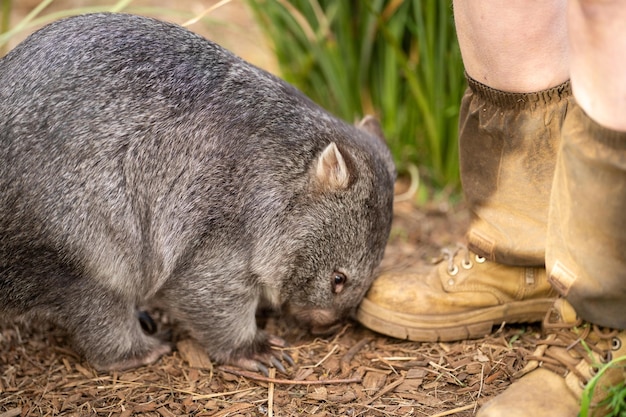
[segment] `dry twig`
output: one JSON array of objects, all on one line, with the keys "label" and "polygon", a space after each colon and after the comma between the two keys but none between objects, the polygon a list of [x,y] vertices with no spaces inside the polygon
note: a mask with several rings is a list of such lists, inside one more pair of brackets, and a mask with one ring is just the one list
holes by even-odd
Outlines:
[{"label": "dry twig", "polygon": [[360,383],[362,378],[333,379],[309,381],[311,380],[290,380],[267,377],[250,372],[237,369],[225,366],[218,368],[225,372],[262,382],[289,385],[322,385],[339,384]]}]

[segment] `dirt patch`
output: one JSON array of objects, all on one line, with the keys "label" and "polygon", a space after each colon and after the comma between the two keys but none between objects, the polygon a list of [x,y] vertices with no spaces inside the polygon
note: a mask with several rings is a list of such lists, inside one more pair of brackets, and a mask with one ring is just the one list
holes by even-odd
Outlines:
[{"label": "dirt patch", "polygon": [[[353,322],[348,322],[339,333],[328,338],[315,338],[279,319],[270,318],[265,328],[289,341],[292,347],[287,349],[297,364],[287,374],[268,379],[259,374],[235,374],[236,370],[213,365],[191,340],[179,340],[176,350],[153,365],[125,372],[98,373],[72,351],[63,331],[45,323],[24,323],[8,321],[0,325],[0,416],[82,416],[86,415],[127,416],[136,415],[168,417],[181,415],[212,416],[302,415],[335,416],[473,415],[482,403],[508,386],[512,374],[523,366],[522,356],[531,350],[539,328],[532,326],[505,326],[486,338],[455,343],[416,343],[388,338],[374,333]],[[392,236],[383,264],[383,269],[425,269],[440,247],[459,239],[468,219],[462,208],[418,207],[409,202],[396,203]]]}]

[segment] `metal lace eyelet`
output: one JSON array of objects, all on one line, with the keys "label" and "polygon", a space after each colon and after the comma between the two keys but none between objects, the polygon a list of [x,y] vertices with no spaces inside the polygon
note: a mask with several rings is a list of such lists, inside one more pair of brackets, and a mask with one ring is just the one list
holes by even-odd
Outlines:
[{"label": "metal lace eyelet", "polygon": [[611,349],[614,351],[621,349],[622,343],[621,339],[617,337],[613,337],[611,341]]},{"label": "metal lace eyelet", "polygon": [[579,387],[584,390],[586,389],[587,383],[586,381],[579,380]]},{"label": "metal lace eyelet", "polygon": [[448,269],[447,271],[450,276],[455,276],[459,272],[459,268],[455,265],[452,266],[454,267]]},{"label": "metal lace eyelet", "polygon": [[589,368],[589,373],[593,378],[596,375],[599,369],[600,368],[596,365],[591,365]]},{"label": "metal lace eyelet", "polygon": [[612,352],[608,351],[602,356],[601,361],[601,362],[606,364],[607,363],[611,362],[613,358]]},{"label": "metal lace eyelet", "polygon": [[473,264],[471,260],[463,260],[461,264],[464,269],[468,270],[472,268],[473,266]]},{"label": "metal lace eyelet", "polygon": [[477,263],[484,263],[486,260],[486,258],[478,255],[475,255],[475,259]]}]

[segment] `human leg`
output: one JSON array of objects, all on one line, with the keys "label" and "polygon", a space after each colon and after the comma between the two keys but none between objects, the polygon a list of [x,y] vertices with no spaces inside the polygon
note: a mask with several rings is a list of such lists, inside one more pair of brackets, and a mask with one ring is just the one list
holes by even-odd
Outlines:
[{"label": "human leg", "polygon": [[476,0],[472,1],[454,0],[453,5],[456,30],[465,69],[471,78],[494,89],[515,93],[525,93],[545,90],[561,84],[569,79],[569,53],[567,37],[565,12],[567,0],[516,0],[504,2],[496,0]]},{"label": "human leg", "polygon": [[547,261],[553,285],[572,303],[580,316],[596,324],[626,329],[626,74],[623,67],[626,62],[626,1],[606,1],[570,0],[568,11],[570,30],[572,87],[579,107],[566,118],[552,196],[549,223]]},{"label": "human leg", "polygon": [[[544,322],[545,338],[540,341],[526,368],[522,372],[523,376],[502,394],[485,405],[478,414],[484,417],[541,415],[544,411],[554,416],[577,416],[583,388],[604,364],[613,359],[626,356],[626,126],[624,116],[626,112],[626,77],[620,64],[626,55],[626,30],[622,24],[626,14],[626,1],[602,1],[570,0],[568,12],[572,86],[577,103],[565,117],[555,172],[549,211],[546,259],[550,282],[566,298],[558,301]],[[608,369],[598,382],[593,399],[592,415],[607,414],[600,404],[608,387],[626,382],[626,369],[621,361]],[[542,385],[540,392],[535,389],[539,380]],[[517,404],[526,404],[522,410]]]},{"label": "human leg", "polygon": [[626,131],[626,77],[623,72],[626,61],[626,29],[624,25],[626,21],[626,2],[619,0],[602,1],[594,0],[570,0],[567,14],[569,28],[568,35],[570,55],[570,75],[575,98],[586,114],[597,123],[611,130]]}]

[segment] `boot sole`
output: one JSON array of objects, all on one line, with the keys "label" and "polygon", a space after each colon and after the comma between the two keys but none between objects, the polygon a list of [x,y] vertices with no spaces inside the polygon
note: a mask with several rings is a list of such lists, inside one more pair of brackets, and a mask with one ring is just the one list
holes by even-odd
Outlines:
[{"label": "boot sole", "polygon": [[491,334],[493,326],[500,326],[503,322],[510,323],[533,322],[541,321],[554,302],[554,298],[544,298],[507,303],[507,304],[465,312],[443,315],[413,315],[396,312],[378,306],[367,299],[363,300],[356,314],[357,320],[366,327],[379,333],[396,338],[421,342],[445,342],[479,338]]}]

